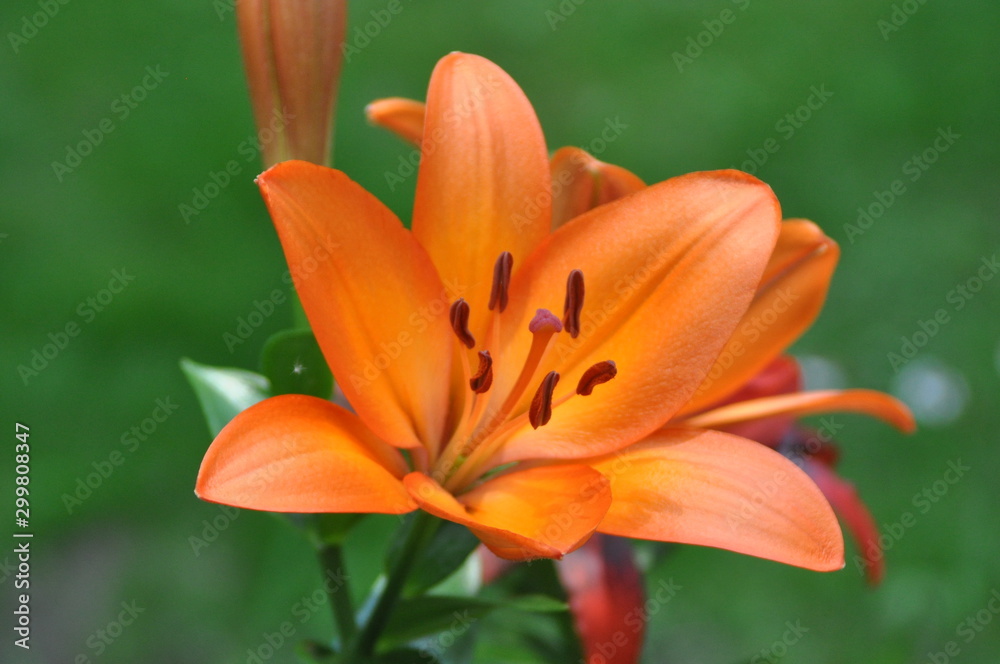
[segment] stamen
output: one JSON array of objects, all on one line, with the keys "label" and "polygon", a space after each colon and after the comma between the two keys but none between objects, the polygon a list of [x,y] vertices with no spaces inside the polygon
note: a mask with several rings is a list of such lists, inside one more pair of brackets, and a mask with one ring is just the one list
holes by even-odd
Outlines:
[{"label": "stamen", "polygon": [[585,371],[578,384],[576,393],[583,396],[589,396],[597,385],[607,382],[614,378],[617,374],[617,369],[616,364],[612,361],[603,361],[595,364]]},{"label": "stamen", "polygon": [[508,302],[508,291],[513,261],[513,257],[510,252],[504,251],[498,258],[495,264],[494,269],[492,288],[488,306],[491,311],[498,306],[501,313],[506,309]]},{"label": "stamen", "polygon": [[577,269],[573,269],[568,276],[564,310],[564,317],[563,321],[566,329],[574,339],[578,337],[580,330],[580,316],[584,301],[584,284],[583,273]]},{"label": "stamen", "polygon": [[453,329],[457,337],[467,348],[472,349],[475,345],[475,340],[468,328],[468,323],[470,312],[470,306],[462,297],[451,305],[450,316],[450,321]]},{"label": "stamen", "polygon": [[470,380],[470,387],[472,391],[478,394],[485,393],[491,387],[493,379],[492,359],[488,351],[484,350],[478,352],[479,360],[479,366],[477,372]]},{"label": "stamen", "polygon": [[552,400],[554,390],[560,378],[560,374],[552,370],[546,375],[535,394],[532,400],[529,411],[529,419],[531,426],[535,429],[548,423],[552,415]]}]

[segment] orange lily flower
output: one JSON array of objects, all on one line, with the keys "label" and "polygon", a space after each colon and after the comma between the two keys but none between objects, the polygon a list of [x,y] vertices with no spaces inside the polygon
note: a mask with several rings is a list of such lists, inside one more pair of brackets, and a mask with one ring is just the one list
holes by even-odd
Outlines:
[{"label": "orange lily flower", "polygon": [[[821,571],[843,567],[843,542],[835,516],[819,490],[798,467],[771,449],[737,436],[676,421],[754,303],[781,228],[779,204],[766,184],[736,170],[690,174],[647,187],[568,220],[552,232],[553,187],[544,139],[531,105],[509,75],[484,58],[456,53],[441,59],[430,80],[411,233],[376,199],[339,171],[296,161],[276,165],[257,178],[291,266],[311,258],[316,270],[292,270],[300,297],[328,363],[355,412],[316,398],[292,394],[268,399],[239,414],[216,438],[203,460],[195,492],[206,500],[268,511],[405,513],[418,508],[469,527],[491,551],[506,559],[559,558],[582,545],[594,532],[715,546]],[[738,524],[728,518],[749,500],[758,508]],[[763,500],[760,478],[783,478]],[[327,251],[323,261],[312,258],[319,246]]]}]

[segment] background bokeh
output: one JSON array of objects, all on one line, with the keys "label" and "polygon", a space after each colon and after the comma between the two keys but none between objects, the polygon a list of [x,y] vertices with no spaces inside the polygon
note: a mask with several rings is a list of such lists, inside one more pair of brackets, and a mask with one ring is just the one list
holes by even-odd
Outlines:
[{"label": "background bokeh", "polygon": [[[651,617],[645,662],[872,662],[993,662],[1000,651],[1000,619],[988,606],[1000,593],[998,516],[1000,332],[996,326],[1000,278],[968,282],[1000,252],[997,128],[1000,6],[987,0],[952,2],[842,0],[838,3],[518,1],[483,3],[402,0],[399,13],[366,42],[357,34],[389,0],[353,1],[349,37],[358,49],[344,66],[337,123],[336,163],[405,218],[409,216],[415,177],[391,190],[386,178],[410,148],[364,123],[362,108],[372,98],[394,95],[422,98],[434,61],[453,49],[479,53],[497,62],[519,82],[535,105],[551,148],[580,144],[652,181],[695,170],[742,166],[771,184],[786,215],[812,218],[843,246],[842,260],[823,316],[797,346],[814,386],[861,386],[895,392],[915,407],[922,428],[909,438],[864,417],[840,416],[844,475],[854,480],[886,534],[887,577],[876,591],[865,586],[850,548],[845,571],[817,574],[715,550],[683,547],[647,577],[652,590],[669,578],[682,588]],[[11,546],[1,549],[3,661],[65,663],[82,654],[94,662],[241,663],[320,585],[309,544],[277,517],[248,511],[231,518],[192,495],[194,476],[210,438],[195,398],[178,368],[178,358],[254,369],[264,340],[291,321],[291,305],[280,305],[253,336],[230,352],[222,338],[275,289],[285,289],[283,257],[252,179],[259,167],[238,48],[231,0],[123,3],[48,0],[58,10],[34,33],[24,25],[46,2],[10,0],[0,10],[0,201],[0,315],[3,454],[0,493],[12,520],[14,421],[31,426],[33,649],[13,648]],[[351,563],[357,590],[376,570],[386,523],[376,518],[356,535]],[[178,210],[233,158],[242,171],[188,224]],[[70,322],[80,330],[36,376],[18,372]],[[942,308],[949,318],[902,367],[888,360]],[[104,122],[101,141],[68,173],[52,165]],[[330,634],[329,611],[321,605],[296,624],[296,638]],[[121,613],[123,601],[143,610],[110,644],[99,635]],[[112,457],[120,462],[76,505],[65,500]],[[87,299],[100,297],[117,270],[135,278],[98,311]],[[148,77],[147,67],[162,72],[132,109],[119,98]],[[816,89],[832,93],[819,107],[788,121]],[[226,528],[197,551],[192,543],[213,519]],[[608,122],[624,127],[609,143],[595,142]],[[945,482],[949,462],[969,467],[955,483]],[[154,427],[151,418],[166,401],[175,409]],[[295,662],[287,644],[267,661]],[[871,220],[860,227],[858,209],[875,205]],[[522,661],[514,649],[485,660]],[[897,179],[906,191],[886,197]],[[734,21],[714,23],[726,9]]]}]

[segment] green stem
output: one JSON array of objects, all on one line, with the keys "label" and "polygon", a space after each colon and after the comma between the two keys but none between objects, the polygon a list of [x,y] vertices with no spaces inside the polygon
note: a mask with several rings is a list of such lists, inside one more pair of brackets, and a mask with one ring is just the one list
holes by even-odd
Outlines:
[{"label": "green stem", "polygon": [[349,651],[352,657],[344,661],[364,661],[372,656],[378,639],[384,629],[399,598],[408,576],[419,557],[420,552],[430,539],[440,521],[422,510],[416,513],[413,524],[394,567],[389,574],[386,584],[367,622],[352,644]]},{"label": "green stem", "polygon": [[[338,544],[322,544],[318,551],[318,555],[323,573],[324,583],[333,612],[342,644],[348,642],[355,637],[357,630],[348,582],[348,577],[342,551],[342,547]],[[331,572],[337,583],[331,585]]]}]

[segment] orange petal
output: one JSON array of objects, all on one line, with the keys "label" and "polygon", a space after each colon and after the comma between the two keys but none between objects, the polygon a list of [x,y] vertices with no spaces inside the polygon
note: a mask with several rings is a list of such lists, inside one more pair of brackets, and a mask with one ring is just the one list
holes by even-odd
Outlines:
[{"label": "orange petal", "polygon": [[719,432],[675,429],[659,432],[645,441],[590,463],[610,480],[614,501],[598,531],[607,534],[716,547],[819,571],[839,570],[844,565],[843,538],[834,513],[820,491],[802,470],[780,454],[757,443]]},{"label": "orange petal", "polygon": [[562,226],[538,250],[511,283],[511,307],[503,314],[502,335],[507,345],[494,355],[494,393],[505,395],[524,360],[530,340],[525,330],[537,307],[562,312],[568,272],[579,268],[584,273],[585,293],[579,338],[573,339],[565,332],[556,337],[543,370],[556,369],[562,376],[555,399],[573,392],[582,374],[593,364],[612,359],[617,365],[617,378],[597,388],[592,396],[574,396],[554,410],[550,423],[534,431],[524,427],[504,445],[495,462],[537,457],[575,458],[598,455],[634,442],[663,425],[697,388],[751,301],[777,236],[780,218],[777,200],[765,184],[736,170],[684,175],[646,188],[623,199],[602,206]]},{"label": "orange petal", "polygon": [[557,465],[518,470],[497,476],[456,498],[428,476],[418,472],[410,473],[403,480],[413,499],[425,510],[437,516],[469,527],[494,554],[509,560],[525,560],[542,557],[559,558],[581,546],[592,534],[612,502],[607,480],[599,473],[584,465]]},{"label": "orange petal", "polygon": [[599,161],[582,149],[574,147],[563,147],[556,151],[551,158],[551,168],[553,192],[552,227],[556,228],[573,218],[605,203],[621,198],[647,186],[641,179],[626,169]]},{"label": "orange petal", "polygon": [[425,114],[425,104],[415,100],[396,97],[376,100],[367,105],[365,109],[366,117],[370,123],[388,130],[394,133],[400,138],[418,147],[423,133]]},{"label": "orange petal", "polygon": [[912,414],[906,405],[894,397],[874,390],[853,389],[849,390],[830,390],[802,392],[743,401],[714,409],[679,422],[680,425],[702,428],[714,428],[744,421],[789,414],[800,416],[831,412],[855,412],[869,415],[884,421],[909,434],[916,429]]},{"label": "orange petal", "polygon": [[428,92],[424,135],[413,217],[413,233],[431,256],[445,284],[462,292],[472,311],[470,329],[474,337],[483,340],[494,264],[503,250],[513,254],[515,274],[532,249],[549,233],[551,214],[551,188],[547,154],[541,129],[532,107],[517,84],[500,68],[480,56],[452,53],[441,60],[433,72]]},{"label": "orange petal", "polygon": [[331,370],[357,414],[381,438],[397,446],[409,447],[440,439],[448,403],[448,383],[440,378],[439,372],[448,373],[453,345],[447,311],[453,295],[444,289],[426,253],[388,208],[340,171],[295,161],[278,164],[257,178],[280,237],[298,294]]},{"label": "orange petal", "polygon": [[813,322],[822,308],[839,255],[839,248],[817,225],[805,220],[790,220],[783,223],[778,241],[753,302],[693,399],[681,410],[683,414],[696,412],[709,406],[736,390],[763,369],[797,339]]},{"label": "orange petal", "polygon": [[407,468],[400,453],[376,437],[351,413],[327,401],[303,395],[284,395],[267,399],[243,411],[221,431],[205,455],[197,479],[196,494],[204,500],[257,510],[304,513],[323,512],[405,513],[416,507],[400,481]]}]

